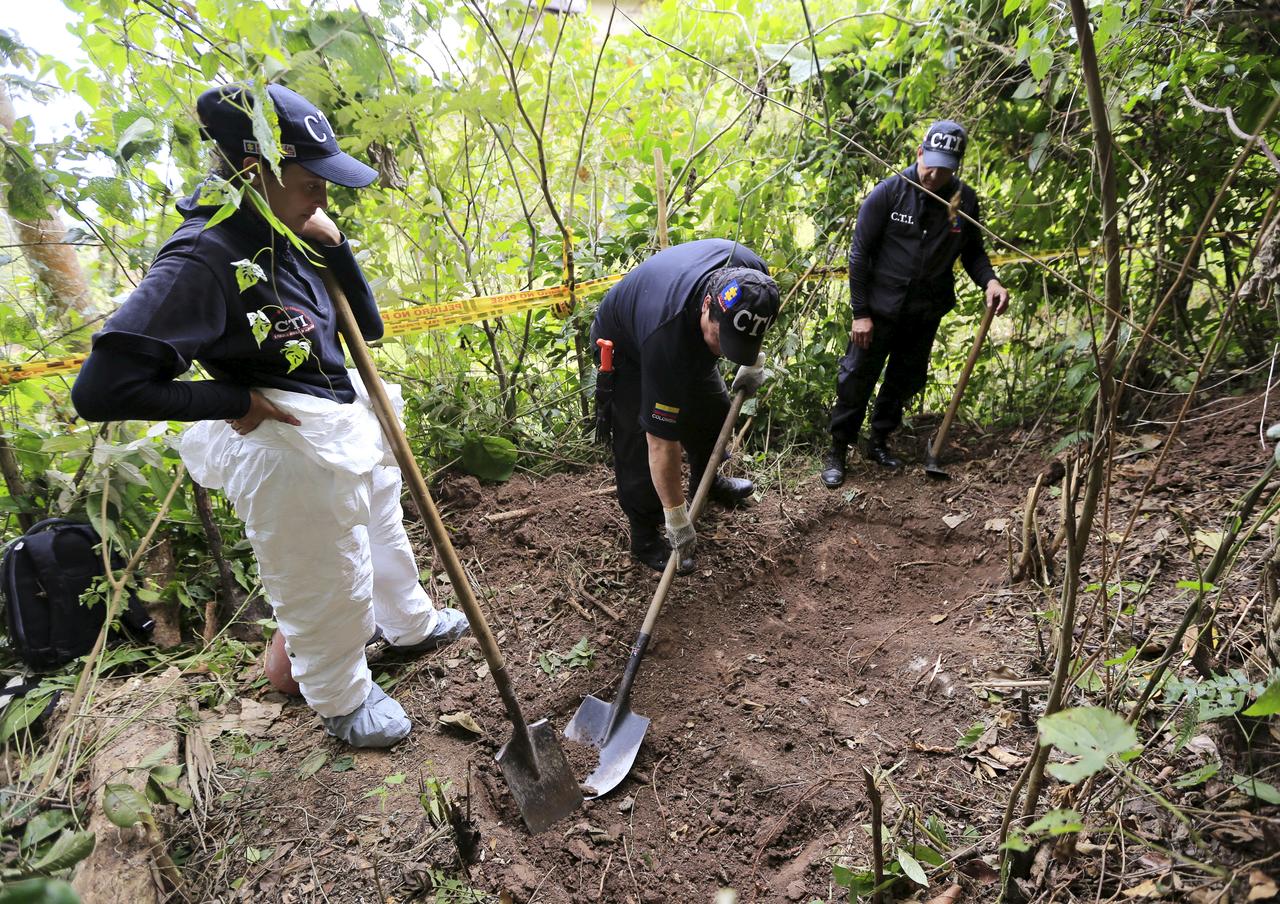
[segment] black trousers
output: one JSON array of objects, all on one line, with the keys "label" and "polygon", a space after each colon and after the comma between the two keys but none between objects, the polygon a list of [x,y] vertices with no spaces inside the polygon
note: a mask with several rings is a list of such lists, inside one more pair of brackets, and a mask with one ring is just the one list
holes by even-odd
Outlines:
[{"label": "black trousers", "polygon": [[834,443],[856,444],[872,392],[883,371],[884,376],[871,417],[871,434],[882,440],[900,426],[905,405],[926,386],[931,349],[941,317],[907,318],[897,321],[872,316],[873,332],[869,348],[863,349],[850,343],[840,363],[837,381],[837,399],[832,409],[830,429]]},{"label": "black trousers", "polygon": [[[630,521],[632,548],[641,548],[659,537],[664,520],[661,502],[654,487],[649,465],[647,435],[640,425],[641,381],[638,367],[624,361],[617,363],[614,386],[612,428],[614,465],[619,505]],[[704,472],[730,405],[727,389],[717,369],[713,368],[695,380],[686,399],[687,410],[680,413],[681,431],[680,441],[686,453],[695,485]]]}]

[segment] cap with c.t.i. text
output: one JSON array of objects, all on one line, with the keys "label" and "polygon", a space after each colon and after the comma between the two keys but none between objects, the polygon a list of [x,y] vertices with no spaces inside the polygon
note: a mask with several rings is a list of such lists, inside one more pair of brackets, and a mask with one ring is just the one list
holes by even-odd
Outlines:
[{"label": "cap with c.t.i. text", "polygon": [[952,120],[942,120],[933,123],[927,131],[921,146],[923,151],[923,161],[926,166],[947,168],[953,170],[958,168],[963,157],[967,143],[967,132],[962,126]]},{"label": "cap with c.t.i. text", "polygon": [[[296,162],[317,176],[340,185],[357,188],[367,186],[377,177],[377,171],[340,150],[334,131],[325,115],[313,104],[297,93],[281,85],[271,84],[266,90],[275,107],[279,128],[279,149],[284,163]],[[236,83],[206,90],[197,99],[197,112],[205,135],[217,143],[236,167],[244,155],[261,156],[263,151],[253,131],[252,114],[255,98],[246,84]]]}]

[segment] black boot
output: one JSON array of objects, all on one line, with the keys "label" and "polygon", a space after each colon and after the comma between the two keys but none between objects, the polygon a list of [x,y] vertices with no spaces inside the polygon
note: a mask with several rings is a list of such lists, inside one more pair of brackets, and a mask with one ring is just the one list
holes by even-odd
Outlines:
[{"label": "black boot", "polygon": [[887,437],[873,434],[869,437],[866,453],[867,458],[881,466],[890,469],[899,469],[902,464],[901,460],[894,455],[887,444]]},{"label": "black boot", "polygon": [[820,475],[822,481],[827,487],[832,489],[840,487],[845,479],[847,444],[833,441],[832,445],[824,456],[823,461],[823,470]]},{"label": "black boot", "polygon": [[671,551],[669,546],[656,529],[651,527],[638,527],[632,523],[630,551],[632,556],[640,563],[660,573],[665,569]]},{"label": "black boot", "polygon": [[717,474],[710,488],[710,495],[713,500],[727,507],[736,506],[751,497],[754,492],[754,484],[749,480],[741,478],[731,478]]}]

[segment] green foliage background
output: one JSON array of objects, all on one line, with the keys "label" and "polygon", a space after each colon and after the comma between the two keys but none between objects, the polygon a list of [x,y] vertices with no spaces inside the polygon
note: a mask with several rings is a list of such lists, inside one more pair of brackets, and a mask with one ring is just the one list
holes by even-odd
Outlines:
[{"label": "green foliage background", "polygon": [[[39,143],[27,118],[4,138],[3,184],[11,216],[32,218],[51,205],[70,217],[101,315],[85,320],[60,312],[13,248],[5,255],[0,313],[9,361],[73,352],[138,279],[177,221],[173,203],[203,178],[208,160],[194,118],[194,97],[212,83],[236,79],[285,82],[326,108],[348,151],[375,162],[383,178],[365,192],[334,189],[331,202],[385,308],[587,279],[627,269],[656,248],[655,149],[665,156],[672,242],[713,235],[736,237],[766,257],[784,289],[786,310],[768,345],[775,376],[757,406],[756,452],[819,440],[849,324],[843,280],[799,278],[811,268],[843,265],[859,199],[880,179],[909,163],[926,123],[943,115],[966,122],[974,138],[963,176],[978,188],[994,254],[1090,248],[1100,232],[1092,138],[1066,9],[1050,2],[887,2],[741,0],[706,11],[675,2],[645,4],[642,13],[611,11],[615,32],[603,37],[610,10],[562,17],[513,0],[491,4],[400,2],[346,6],[209,0],[66,0],[87,66],[35,54],[5,32],[0,51],[26,74],[5,77],[20,110],[59,90],[81,96],[91,111],[63,136]],[[1135,370],[1132,418],[1161,393],[1185,388],[1247,267],[1255,232],[1273,198],[1276,172],[1263,153],[1244,154],[1224,115],[1197,107],[1231,108],[1237,127],[1275,142],[1275,125],[1261,122],[1280,77],[1273,22],[1211,5],[1128,1],[1094,3],[1092,13],[1119,160],[1126,251],[1126,347],[1166,292],[1222,180],[1239,165],[1191,271],[1153,331],[1156,341]],[[498,478],[516,468],[544,471],[600,458],[580,427],[591,380],[584,336],[596,298],[582,298],[566,318],[547,309],[385,344],[380,363],[406,389],[412,438],[433,470],[456,464]],[[1042,263],[1014,262],[997,268],[1015,297],[972,381],[965,414],[984,424],[1041,423],[1071,441],[1084,435],[1077,419],[1093,393],[1097,260],[1084,252]],[[78,421],[66,402],[66,381],[45,379],[0,388],[5,430],[26,479],[26,497],[0,496],[4,512],[96,511],[104,473],[111,473],[112,517],[136,532],[175,465],[169,430],[138,425],[102,431]],[[962,306],[944,324],[922,410],[939,409],[964,358],[981,306],[963,273]],[[1271,354],[1275,310],[1239,304],[1218,370],[1252,366]],[[178,497],[177,524],[192,510]]]}]

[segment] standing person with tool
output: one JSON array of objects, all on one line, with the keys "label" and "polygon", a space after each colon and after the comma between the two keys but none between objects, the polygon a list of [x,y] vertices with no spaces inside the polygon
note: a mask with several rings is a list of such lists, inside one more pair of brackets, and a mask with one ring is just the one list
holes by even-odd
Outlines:
[{"label": "standing person with tool", "polygon": [[821,479],[831,489],[844,483],[848,447],[857,441],[872,392],[883,371],[884,377],[872,414],[866,456],[875,463],[894,470],[902,465],[887,445],[890,434],[900,426],[905,404],[926,385],[931,348],[941,319],[956,303],[953,267],[958,257],[973,280],[985,293],[985,304],[996,313],[1004,313],[1010,297],[993,270],[977,225],[980,209],[975,191],[957,177],[969,138],[959,123],[941,119],[930,126],[910,168],[879,183],[861,204],[848,261],[852,317],[849,345],[838,369],[836,400],[831,413],[831,446],[824,458]]},{"label": "standing person with tool", "polygon": [[[679,552],[681,574],[692,570],[697,535],[690,520],[682,481],[681,448],[686,452],[695,486],[704,471],[731,402],[716,363],[722,355],[740,366],[731,388],[755,394],[765,377],[757,360],[765,332],[778,316],[779,292],[762,259],[739,243],[721,239],[704,239],[666,248],[629,272],[601,301],[591,329],[591,341],[611,350],[613,370],[611,399],[597,402],[611,428],[618,501],[630,524],[630,552],[640,562],[661,573],[672,550]],[[755,488],[749,480],[717,475],[710,494],[722,504],[735,505],[750,497]],[[666,543],[659,534],[665,523]]]},{"label": "standing person with tool", "polygon": [[[342,151],[325,116],[305,98],[277,84],[266,89],[279,123],[280,174],[270,167],[251,123],[256,97],[245,85],[208,89],[196,102],[203,133],[217,145],[215,173],[177,207],[185,219],[163,247],[143,281],[94,337],[92,351],[72,389],[72,400],[82,417],[95,421],[134,419],[199,421],[183,434],[180,451],[195,481],[224,490],[245,522],[293,679],[330,734],[355,747],[386,747],[406,737],[412,726],[403,709],[373,682],[365,657],[365,641],[379,631],[393,648],[422,652],[450,642],[468,631],[465,616],[455,609],[436,610],[420,582],[400,503],[401,479],[359,378],[346,370],[334,308],[318,268],[328,268],[349,297],[362,334],[376,340],[384,331],[375,300],[345,237],[325,212],[328,182],[355,188],[371,183],[377,172]],[[237,212],[213,222],[228,188],[245,192]],[[177,380],[197,360],[213,379],[195,382]],[[281,224],[311,245],[315,258],[292,247]]]}]

